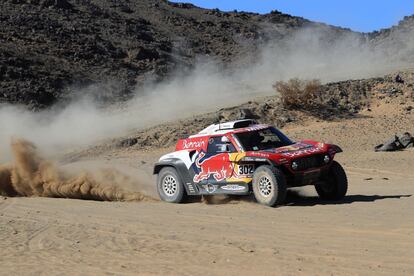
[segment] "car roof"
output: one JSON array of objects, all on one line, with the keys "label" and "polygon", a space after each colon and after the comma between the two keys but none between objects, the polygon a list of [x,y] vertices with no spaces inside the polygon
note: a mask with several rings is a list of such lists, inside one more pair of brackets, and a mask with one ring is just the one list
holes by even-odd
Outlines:
[{"label": "car roof", "polygon": [[237,133],[253,131],[270,127],[270,125],[263,124],[259,124],[253,120],[236,120],[238,121],[224,122],[226,123],[213,124],[207,127],[198,133],[189,137],[189,138],[193,138],[207,136],[213,136],[222,135],[230,133]]}]

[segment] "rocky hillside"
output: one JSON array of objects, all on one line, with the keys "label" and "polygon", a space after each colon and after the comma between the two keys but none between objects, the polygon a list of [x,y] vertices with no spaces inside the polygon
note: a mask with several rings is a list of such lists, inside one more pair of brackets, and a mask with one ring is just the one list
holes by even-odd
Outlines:
[{"label": "rocky hillside", "polygon": [[[271,39],[284,37],[294,30],[305,26],[318,24],[275,11],[265,15],[241,12],[223,12],[198,8],[190,4],[179,4],[161,0],[120,1],[116,0],[3,0],[0,4],[0,102],[23,103],[32,108],[40,108],[49,106],[59,100],[71,98],[76,88],[96,84],[95,89],[90,89],[100,100],[116,100],[127,98],[133,88],[149,81],[156,81],[166,77],[177,68],[191,68],[199,56],[207,56],[228,63],[249,56],[253,58],[256,49]],[[350,32],[347,30],[324,26],[335,33]]]},{"label": "rocky hillside", "polygon": [[[158,81],[171,75],[177,68],[184,70],[192,67],[200,57],[206,56],[226,64],[254,59],[258,49],[270,40],[282,38],[301,28],[308,26],[322,26],[325,30],[327,41],[349,34],[350,30],[343,29],[312,22],[275,11],[265,15],[235,11],[231,12],[224,12],[199,8],[190,4],[174,3],[163,0],[120,1],[116,0],[3,0],[0,4],[0,102],[21,103],[35,109],[49,106],[60,100],[70,99],[80,87],[90,86],[89,93],[98,99],[104,101],[115,101],[128,98],[134,88],[150,81]],[[363,40],[367,40],[377,46],[384,45],[404,49],[403,59],[407,59],[407,48],[413,48],[414,16],[404,18],[398,26],[369,34],[359,34]]]}]

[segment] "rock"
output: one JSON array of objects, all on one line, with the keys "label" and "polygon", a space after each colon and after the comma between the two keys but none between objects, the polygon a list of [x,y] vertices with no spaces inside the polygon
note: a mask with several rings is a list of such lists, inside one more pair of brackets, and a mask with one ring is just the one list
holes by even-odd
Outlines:
[{"label": "rock", "polygon": [[73,6],[66,0],[43,0],[41,4],[44,7],[54,7],[60,9],[71,9]]},{"label": "rock", "polygon": [[157,51],[140,47],[136,50],[134,56],[133,54],[133,59],[138,60],[154,60],[159,58],[159,55]]},{"label": "rock", "polygon": [[129,6],[125,5],[122,5],[119,7],[121,12],[128,13],[128,14],[133,13],[133,11]]},{"label": "rock", "polygon": [[259,112],[262,112],[263,113],[269,110],[271,107],[270,105],[266,103],[261,103],[263,104],[260,104],[258,108]]},{"label": "rock", "polygon": [[393,87],[386,92],[390,95],[395,95],[399,93],[400,93],[402,92],[398,89],[394,87]]},{"label": "rock", "polygon": [[290,116],[286,115],[287,116],[281,116],[277,118],[283,125],[287,123],[292,122],[292,118]]},{"label": "rock", "polygon": [[119,147],[130,147],[137,144],[138,143],[138,139],[136,138],[129,138],[122,140],[117,143],[116,146]]},{"label": "rock", "polygon": [[192,4],[188,3],[180,3],[168,2],[168,4],[174,7],[184,9],[189,9],[194,8],[196,7]]},{"label": "rock", "polygon": [[239,110],[239,118],[242,119],[258,119],[259,117],[253,113],[250,109],[244,108],[243,108]]}]

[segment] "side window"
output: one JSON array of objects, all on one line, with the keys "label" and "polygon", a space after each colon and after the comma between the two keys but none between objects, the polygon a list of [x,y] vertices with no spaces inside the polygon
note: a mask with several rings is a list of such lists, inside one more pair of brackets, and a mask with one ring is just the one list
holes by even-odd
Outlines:
[{"label": "side window", "polygon": [[217,136],[213,137],[210,137],[208,143],[207,153],[214,154],[222,153],[227,152],[235,152],[236,150],[234,146],[231,142],[222,142],[222,137],[224,136]]}]

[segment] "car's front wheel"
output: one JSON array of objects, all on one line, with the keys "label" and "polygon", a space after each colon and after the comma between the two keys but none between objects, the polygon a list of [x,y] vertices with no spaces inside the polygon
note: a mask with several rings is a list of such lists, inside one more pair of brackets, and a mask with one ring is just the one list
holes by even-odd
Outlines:
[{"label": "car's front wheel", "polygon": [[252,187],[253,185],[253,192],[256,199],[261,204],[273,207],[280,204],[284,203],[286,196],[286,191],[287,191],[285,178],[282,172],[278,169],[267,165],[263,165],[256,169],[253,176]]},{"label": "car's front wheel", "polygon": [[346,194],[348,186],[347,176],[342,166],[338,162],[334,161],[333,162],[329,170],[328,176],[327,176],[326,180],[314,186],[320,198],[326,200],[339,200],[343,198]]},{"label": "car's front wheel", "polygon": [[158,173],[157,182],[157,189],[160,199],[167,202],[174,203],[180,203],[184,201],[186,194],[186,192],[182,182],[175,168],[171,167],[165,167]]}]

